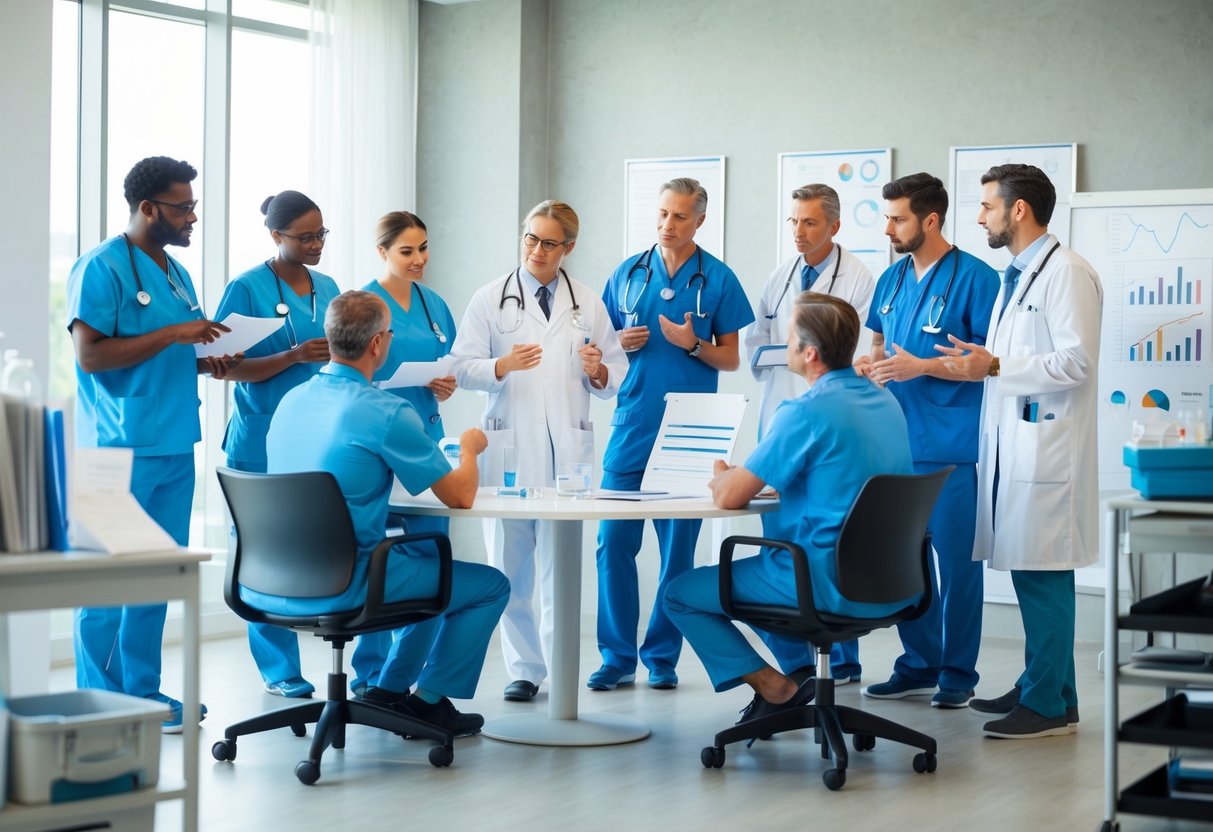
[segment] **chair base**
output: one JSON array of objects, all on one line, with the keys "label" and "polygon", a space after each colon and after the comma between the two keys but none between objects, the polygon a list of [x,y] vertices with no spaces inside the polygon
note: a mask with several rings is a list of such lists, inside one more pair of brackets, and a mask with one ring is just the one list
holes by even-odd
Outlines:
[{"label": "chair base", "polygon": [[819,679],[814,703],[777,712],[733,726],[715,735],[714,744],[703,749],[700,759],[705,767],[718,768],[723,765],[726,745],[737,742],[767,739],[775,734],[813,727],[815,742],[821,745],[822,758],[832,761],[834,767],[823,772],[823,779],[829,790],[838,790],[845,782],[849,758],[845,734],[853,735],[853,746],[857,752],[874,749],[876,737],[922,749],[913,762],[914,770],[920,773],[935,772],[937,761],[937,744],[933,738],[888,719],[852,707],[835,705],[833,680]]},{"label": "chair base", "polygon": [[418,718],[360,700],[348,700],[346,696],[347,676],[343,673],[330,673],[328,677],[328,700],[321,702],[309,702],[268,712],[228,726],[224,733],[225,739],[214,744],[211,755],[218,761],[233,761],[237,753],[237,738],[290,726],[295,736],[304,737],[307,723],[316,725],[307,759],[297,764],[295,771],[297,778],[307,786],[319,780],[321,756],[330,747],[344,749],[346,725],[364,725],[395,733],[403,737],[429,739],[439,744],[430,748],[429,761],[438,768],[448,765],[453,761],[453,738],[450,733]]}]

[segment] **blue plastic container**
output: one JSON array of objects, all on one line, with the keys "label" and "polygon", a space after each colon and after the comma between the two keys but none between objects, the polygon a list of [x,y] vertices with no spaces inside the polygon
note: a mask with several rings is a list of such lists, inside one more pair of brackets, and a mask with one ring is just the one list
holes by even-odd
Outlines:
[{"label": "blue plastic container", "polygon": [[1123,462],[1130,468],[1132,485],[1147,499],[1213,499],[1213,445],[1180,445],[1169,447],[1139,447],[1125,446],[1123,453]]}]

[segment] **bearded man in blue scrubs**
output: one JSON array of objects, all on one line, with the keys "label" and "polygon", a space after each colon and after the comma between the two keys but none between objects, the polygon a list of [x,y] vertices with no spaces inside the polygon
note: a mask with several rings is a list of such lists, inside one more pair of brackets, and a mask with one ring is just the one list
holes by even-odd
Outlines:
[{"label": "bearded man in blue scrubs", "polygon": [[[768,484],[782,497],[779,509],[762,515],[764,536],[799,543],[808,555],[815,606],[822,611],[857,617],[878,617],[903,608],[910,599],[890,605],[849,601],[840,594],[834,553],[844,520],[864,483],[875,474],[909,474],[912,465],[906,420],[892,395],[856,373],[851,366],[860,330],[859,315],[845,299],[806,291],[795,299],[788,331],[788,369],[808,382],[809,391],[778,406],[764,436],[743,466],[729,467],[723,460],[715,463],[716,476],[710,484],[716,506],[732,509],[743,507]],[[754,698],[743,713],[742,721],[812,700],[815,680],[800,681],[768,665],[723,610],[719,595],[719,566],[699,567],[671,583],[665,595],[665,609],[702,661],[717,692],[746,683],[754,690]],[[798,605],[792,559],[786,551],[764,549],[756,556],[733,562],[734,597],[743,602],[794,607]],[[758,631],[769,647],[779,637]]]},{"label": "bearded man in blue scrubs", "polygon": [[[719,374],[739,368],[739,331],[755,320],[752,309],[733,270],[697,245],[693,238],[706,217],[708,194],[697,180],[679,177],[660,186],[656,245],[621,262],[604,289],[603,300],[630,363],[620,390],[610,438],[603,457],[603,489],[638,490],[664,413],[667,392],[716,392]],[[634,683],[638,658],[649,669],[648,686],[657,689],[674,689],[679,682],[675,670],[683,639],[664,611],[662,599],[669,582],[692,569],[701,520],[654,520],[660,557],[658,588],[643,643],[637,648],[639,600],[636,558],[641,547],[644,521],[612,520],[600,522],[597,554],[598,594],[597,638],[603,664],[586,682],[591,690],[609,690]]]},{"label": "bearded man in blue scrubs", "polygon": [[[210,343],[229,328],[204,318],[189,273],[164,251],[167,245],[188,246],[197,214],[191,184],[198,172],[187,163],[166,157],[148,157],[135,165],[124,180],[124,194],[131,212],[126,232],[105,241],[74,263],[68,281],[66,322],[73,341],[77,365],[76,446],[132,448],[131,492],[140,505],[181,546],[187,545],[195,478],[194,446],[200,439],[198,375],[205,372],[222,379],[239,361],[232,357],[196,359],[194,344]],[[78,609],[74,617],[77,686],[123,692],[170,705],[170,714],[161,727],[168,734],[182,731],[182,703],[161,692],[161,643],[167,604]]]},{"label": "bearded man in blue scrubs", "polygon": [[972,697],[979,677],[976,668],[982,621],[983,587],[982,563],[973,561],[977,508],[978,429],[982,395],[981,387],[947,377],[935,347],[950,346],[949,336],[968,342],[983,344],[1000,280],[990,265],[948,243],[941,234],[949,199],[940,179],[924,172],[899,178],[884,186],[888,235],[896,252],[907,255],[887,269],[878,282],[866,325],[875,332],[871,356],[861,356],[856,369],[891,391],[901,405],[908,423],[915,473],[929,473],[954,464],[957,469],[947,478],[929,522],[939,569],[931,558],[932,579],[939,587],[933,603],[922,617],[897,625],[904,649],[888,680],[862,689],[866,697],[885,699],[930,695],[933,708],[964,708]]},{"label": "bearded man in blue scrubs", "polygon": [[[385,301],[369,291],[351,291],[332,299],[325,314],[325,329],[331,360],[314,377],[285,394],[274,413],[266,439],[268,473],[327,471],[334,475],[349,505],[360,554],[349,589],[339,596],[301,599],[268,595],[241,588],[242,599],[259,609],[286,614],[305,615],[357,608],[365,601],[369,556],[386,533],[390,494],[396,477],[412,495],[430,489],[448,507],[471,508],[478,486],[477,456],[488,446],[484,432],[472,427],[460,436],[460,466],[453,470],[410,402],[370,384],[388,357],[392,337],[391,316]],[[484,723],[481,715],[457,711],[448,697],[472,699],[479,679],[488,643],[510,595],[509,582],[501,572],[487,565],[453,562],[450,603],[441,615],[393,632],[393,643],[375,686],[364,691],[363,700],[415,716],[459,737],[478,733]],[[440,564],[432,546],[411,544],[394,549],[388,563],[384,596],[386,602],[433,596]]]}]

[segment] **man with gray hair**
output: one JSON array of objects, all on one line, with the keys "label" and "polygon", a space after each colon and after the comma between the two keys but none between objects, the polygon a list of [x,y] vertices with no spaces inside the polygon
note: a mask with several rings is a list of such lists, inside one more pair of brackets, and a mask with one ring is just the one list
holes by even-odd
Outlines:
[{"label": "man with gray hair", "polygon": [[[327,471],[333,474],[347,500],[359,548],[359,558],[349,590],[339,596],[303,599],[266,595],[242,588],[242,598],[262,610],[287,614],[316,614],[356,608],[364,602],[369,555],[386,533],[389,497],[396,477],[412,495],[430,489],[446,506],[470,508],[478,488],[477,456],[488,446],[484,433],[473,427],[460,436],[460,465],[453,470],[409,402],[372,386],[371,379],[387,358],[392,336],[390,312],[382,299],[366,291],[352,291],[340,295],[329,304],[324,323],[332,360],[311,379],[285,395],[275,412],[267,436],[267,470],[271,473]],[[450,603],[441,615],[396,631],[377,685],[364,692],[364,701],[405,712],[459,736],[478,733],[484,721],[480,715],[459,713],[447,697],[471,698],[475,693],[488,643],[509,597],[509,582],[502,573],[490,566],[454,561]],[[411,544],[394,548],[387,567],[385,602],[421,597],[436,583],[439,562],[432,548]]]},{"label": "man with gray hair", "polygon": [[[707,193],[697,180],[680,177],[664,184],[659,191],[656,244],[620,263],[604,289],[603,302],[631,363],[620,388],[610,436],[603,460],[603,489],[638,490],[664,413],[667,392],[716,392],[719,374],[739,368],[739,331],[755,319],[739,280],[728,266],[696,244],[694,236],[706,217]],[[643,643],[637,648],[639,600],[636,557],[641,547],[644,521],[601,521],[597,557],[598,579],[598,643],[604,664],[586,681],[591,690],[611,690],[634,683],[638,659],[649,669],[648,686],[658,689],[673,689],[679,681],[675,670],[683,637],[664,612],[661,599],[669,582],[692,568],[701,520],[654,520],[660,555],[660,571],[656,597]]]},{"label": "man with gray hair", "polygon": [[[748,328],[745,342],[752,375],[763,384],[759,418],[758,437],[762,439],[777,408],[784,402],[801,395],[809,389],[804,379],[785,365],[757,367],[753,364],[754,354],[761,346],[785,344],[794,303],[800,292],[809,291],[841,298],[854,308],[861,322],[867,319],[876,283],[868,269],[858,258],[833,241],[841,227],[839,196],[833,188],[824,183],[811,183],[794,190],[788,221],[797,254],[778,265],[767,280],[758,304],[756,321]],[[832,654],[832,670],[836,685],[858,682],[861,674],[857,643],[836,644]],[[803,677],[813,670],[814,658],[805,642],[789,642],[771,645],[780,664],[788,672],[800,669]],[[861,331],[859,351],[866,352],[871,342],[870,332],[865,329]]]}]

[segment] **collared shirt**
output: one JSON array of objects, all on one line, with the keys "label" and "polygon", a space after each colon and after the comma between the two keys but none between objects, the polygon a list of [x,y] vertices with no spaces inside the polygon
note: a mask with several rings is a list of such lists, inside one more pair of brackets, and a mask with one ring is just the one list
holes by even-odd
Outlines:
[{"label": "collared shirt", "polygon": [[[815,603],[821,610],[865,617],[881,616],[906,606],[902,603],[887,605],[854,602],[844,598],[839,591],[834,551],[842,525],[863,484],[873,475],[912,473],[912,466],[906,420],[893,395],[847,368],[825,373],[803,396],[784,402],[775,413],[768,430],[743,467],[780,493],[781,503],[778,510],[762,515],[763,533],[767,537],[798,542],[808,554]],[[788,582],[794,581],[792,563],[786,552],[763,551],[786,573]]]},{"label": "collared shirt", "polygon": [[[215,319],[221,321],[233,313],[262,318],[278,318],[277,303],[286,302],[289,312],[282,327],[260,342],[244,351],[247,359],[274,355],[290,350],[292,332],[295,345],[324,335],[323,323],[327,306],[341,291],[331,277],[309,269],[316,298],[314,321],[310,293],[300,296],[283,283],[281,297],[278,292],[279,282],[267,264],[262,263],[239,276],[226,286]],[[226,429],[222,447],[227,456],[229,466],[246,471],[261,472],[265,471],[265,437],[273,413],[285,393],[314,376],[323,365],[318,362],[301,362],[290,366],[274,376],[259,382],[239,382],[234,385],[234,409]]]},{"label": "collared shirt", "polygon": [[1030,264],[1049,236],[1047,232],[1044,232],[1017,255],[1013,258],[1012,263],[1021,273],[1026,271],[1028,265]]},{"label": "collared shirt", "polygon": [[826,275],[828,283],[829,276],[832,271],[834,262],[839,258],[839,246],[832,243],[828,254],[824,261],[816,265],[812,265],[805,262],[803,255],[800,259],[803,275],[803,265],[810,265],[814,272],[813,286],[809,288],[814,291],[824,291],[824,288],[819,289],[816,282]]},{"label": "collared shirt", "polygon": [[[197,360],[193,344],[171,344],[152,356],[130,367],[87,373],[77,365],[76,442],[80,447],[130,447],[136,456],[155,456],[191,453],[200,436]],[[70,330],[77,319],[107,337],[135,337],[173,325],[203,318],[197,298],[189,273],[166,253],[171,278],[151,257],[120,235],[109,239],[78,259],[71,269],[67,286],[66,327]],[[139,286],[152,297],[147,307],[137,302]]]}]

